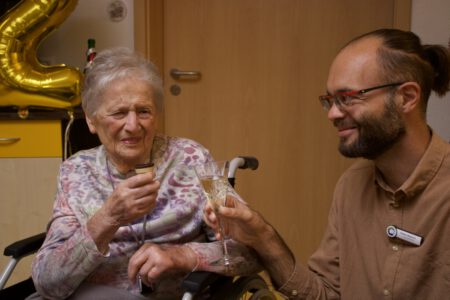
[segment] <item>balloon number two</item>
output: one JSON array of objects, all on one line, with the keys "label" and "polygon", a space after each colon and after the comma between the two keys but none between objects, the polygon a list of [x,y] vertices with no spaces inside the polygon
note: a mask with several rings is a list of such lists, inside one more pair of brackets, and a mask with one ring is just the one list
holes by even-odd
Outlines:
[{"label": "balloon number two", "polygon": [[77,0],[22,0],[0,18],[0,106],[17,106],[21,107],[36,106],[58,108],[69,108],[80,104],[80,89],[82,74],[78,69],[62,65],[47,66],[40,63],[36,56],[36,51],[41,41],[62,23],[77,5]]}]

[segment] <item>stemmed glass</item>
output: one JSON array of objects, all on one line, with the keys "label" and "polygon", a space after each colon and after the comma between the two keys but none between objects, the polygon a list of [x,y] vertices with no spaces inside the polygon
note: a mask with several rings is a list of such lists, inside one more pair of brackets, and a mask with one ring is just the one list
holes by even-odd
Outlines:
[{"label": "stemmed glass", "polygon": [[[217,210],[220,206],[224,206],[225,204],[228,188],[228,177],[227,179],[229,165],[229,161],[211,161],[206,163],[195,166],[195,172],[200,181],[208,201],[214,210]],[[219,218],[219,231],[222,238],[221,238],[223,250],[223,258],[217,263],[222,263],[226,267],[230,266],[231,260],[228,251],[222,223]]]}]

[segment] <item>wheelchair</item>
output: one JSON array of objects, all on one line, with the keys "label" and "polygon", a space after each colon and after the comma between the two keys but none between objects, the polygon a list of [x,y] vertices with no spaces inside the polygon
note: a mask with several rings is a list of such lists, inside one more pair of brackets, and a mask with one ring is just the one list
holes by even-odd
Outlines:
[{"label": "wheelchair", "polygon": [[[240,299],[259,300],[273,300],[277,299],[273,291],[263,277],[258,274],[234,278],[214,273],[201,271],[196,271],[188,275],[183,281],[182,286],[184,293],[182,300],[201,300],[206,299],[229,300]],[[33,254],[38,251],[45,239],[45,233],[41,233],[16,242],[6,247],[3,252],[5,256],[11,257],[2,274],[0,274],[0,299],[24,299],[36,291],[31,277],[14,285],[4,288],[15,267],[20,260],[25,257]],[[237,169],[247,169],[256,170],[259,164],[257,159],[253,157],[239,156],[232,159],[229,166],[228,179],[230,185],[234,187],[235,183],[235,174]]]}]

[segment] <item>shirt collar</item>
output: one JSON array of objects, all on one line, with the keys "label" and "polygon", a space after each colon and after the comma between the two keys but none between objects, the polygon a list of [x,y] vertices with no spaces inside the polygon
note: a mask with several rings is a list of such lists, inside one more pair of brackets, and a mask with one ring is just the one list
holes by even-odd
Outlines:
[{"label": "shirt collar", "polygon": [[[405,195],[407,199],[413,197],[422,191],[436,175],[448,151],[448,145],[445,141],[432,131],[431,132],[431,140],[425,152],[413,172],[408,178],[394,193],[396,194],[400,193]],[[376,168],[375,173],[375,181],[382,189],[393,192],[384,180],[380,172]]]}]

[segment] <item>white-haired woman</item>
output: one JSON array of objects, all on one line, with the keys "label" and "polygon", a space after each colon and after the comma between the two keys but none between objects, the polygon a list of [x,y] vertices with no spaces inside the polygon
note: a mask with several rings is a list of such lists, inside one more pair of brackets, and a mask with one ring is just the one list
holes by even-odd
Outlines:
[{"label": "white-haired woman", "polygon": [[[67,299],[174,299],[180,296],[180,282],[185,275],[194,269],[223,273],[233,270],[231,275],[256,271],[260,268],[253,255],[244,245],[230,242],[232,255],[243,257],[239,263],[226,270],[223,266],[214,264],[223,255],[219,242],[207,242],[207,234],[202,219],[202,209],[205,200],[198,181],[189,167],[212,159],[208,151],[202,146],[192,140],[165,136],[156,133],[157,116],[161,111],[163,99],[162,81],[153,64],[130,50],[123,48],[107,49],[98,54],[86,75],[82,95],[82,104],[90,131],[98,135],[102,145],[95,148],[78,152],[63,163],[60,170],[57,192],[53,213],[46,239],[33,264],[33,279],[39,295],[34,298]],[[154,163],[154,171],[136,175],[135,166],[143,163]],[[139,282],[152,288],[141,290]]]}]

